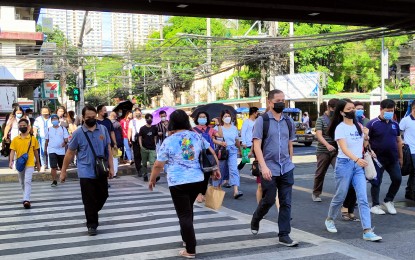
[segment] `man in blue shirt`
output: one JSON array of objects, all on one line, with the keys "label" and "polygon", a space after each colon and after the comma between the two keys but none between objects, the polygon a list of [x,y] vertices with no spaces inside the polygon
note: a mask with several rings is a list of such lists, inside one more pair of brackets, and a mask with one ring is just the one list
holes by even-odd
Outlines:
[{"label": "man in blue shirt", "polygon": [[397,213],[393,203],[394,198],[399,190],[402,179],[401,171],[400,169],[403,163],[402,140],[400,134],[400,129],[398,123],[393,120],[395,106],[395,102],[390,99],[384,99],[380,105],[381,109],[380,116],[370,121],[366,126],[369,130],[369,142],[372,149],[375,153],[379,161],[382,165],[382,169],[375,164],[377,172],[377,178],[371,181],[372,186],[371,189],[372,204],[371,213],[384,216],[385,212],[381,207],[379,200],[380,192],[380,188],[382,181],[384,171],[387,171],[391,179],[391,183],[383,203],[384,207],[389,214],[395,214]]},{"label": "man in blue shirt", "polygon": [[[91,148],[93,148],[97,156],[105,157],[108,162],[109,168],[109,178],[113,178],[113,160],[110,143],[110,138],[106,128],[98,124],[96,119],[97,111],[94,107],[88,105],[83,108],[82,113],[84,124],[76,130],[74,132],[64,159],[63,165],[60,176],[61,182],[65,182],[68,165],[72,162],[75,154],[77,153],[77,159],[78,175],[80,182],[83,203],[87,222],[88,234],[92,236],[97,235],[98,219],[98,213],[104,205],[108,196],[108,183],[107,178],[97,178],[95,171],[95,158]],[[90,146],[85,134],[87,134],[93,147]]]},{"label": "man in blue shirt", "polygon": [[254,151],[262,172],[261,183],[263,194],[262,198],[256,210],[253,215],[251,223],[251,230],[253,234],[257,234],[259,230],[259,223],[268,212],[271,207],[275,204],[277,188],[278,187],[279,202],[280,204],[278,221],[279,231],[279,243],[289,247],[298,245],[298,241],[293,241],[289,236],[291,229],[291,207],[292,187],[294,183],[293,171],[295,167],[292,162],[293,150],[293,142],[295,139],[295,128],[294,121],[290,118],[284,118],[283,112],[285,105],[285,94],[280,90],[275,89],[269,92],[268,97],[268,102],[269,110],[267,114],[269,118],[269,124],[267,136],[263,137],[264,116],[258,118],[255,123],[253,133],[254,145]]}]

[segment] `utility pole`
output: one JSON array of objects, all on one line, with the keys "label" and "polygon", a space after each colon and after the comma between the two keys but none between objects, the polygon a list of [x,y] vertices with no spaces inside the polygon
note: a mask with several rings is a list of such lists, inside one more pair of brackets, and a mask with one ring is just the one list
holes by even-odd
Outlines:
[{"label": "utility pole", "polygon": [[161,14],[159,17],[159,26],[160,40],[162,41],[164,39],[163,28],[164,26],[163,21],[163,17]]},{"label": "utility pole", "polygon": [[385,83],[384,80],[388,78],[388,49],[385,48],[384,43],[384,37],[382,37],[381,46],[381,100],[384,100],[386,97],[385,87]]},{"label": "utility pole", "polygon": [[78,80],[77,80],[79,91],[80,89],[80,100],[78,104],[78,115],[80,115],[85,104],[84,94],[85,82],[85,78],[83,66],[83,59],[82,54],[83,40],[85,29],[85,27],[88,15],[88,11],[85,11],[84,17],[82,25],[79,39],[78,46],[80,49],[79,65],[78,72]]},{"label": "utility pole", "polygon": [[[289,72],[290,74],[294,74],[294,51],[290,51],[289,55],[290,57],[290,65]],[[294,36],[294,26],[293,22],[290,22],[290,25],[289,36],[292,37]],[[290,43],[290,49],[292,50],[294,48],[293,44],[294,43]],[[292,42],[292,40],[290,41]]]},{"label": "utility pole", "polygon": [[[207,66],[206,70],[205,70],[207,74],[210,74],[211,72],[212,52],[211,54],[211,39],[209,38],[207,40]],[[208,92],[207,101],[210,102],[214,101],[214,94],[212,88],[211,76],[207,77],[207,82]],[[207,37],[209,37],[211,36],[211,19],[209,18],[207,18]]]},{"label": "utility pole", "polygon": [[[269,58],[269,74],[270,90],[276,89],[275,88],[275,77],[277,73],[277,69],[276,62],[277,54],[271,54]],[[277,21],[273,22],[271,20],[269,28],[269,36],[274,38],[278,36],[278,32],[279,24]],[[263,91],[263,97],[261,97],[261,102],[264,108],[266,105],[265,88]]]}]

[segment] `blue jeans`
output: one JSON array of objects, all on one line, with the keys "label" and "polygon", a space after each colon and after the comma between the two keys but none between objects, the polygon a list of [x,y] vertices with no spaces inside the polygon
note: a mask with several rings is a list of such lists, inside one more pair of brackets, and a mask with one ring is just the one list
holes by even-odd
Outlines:
[{"label": "blue jeans", "polygon": [[340,210],[345,199],[351,182],[356,192],[358,202],[359,212],[363,229],[371,229],[371,221],[370,210],[367,197],[367,188],[366,179],[363,168],[350,159],[341,158],[337,158],[336,163],[334,174],[335,174],[336,192],[331,202],[328,214],[328,217],[334,220],[337,216]]},{"label": "blue jeans", "polygon": [[[39,137],[38,142],[39,140],[40,149],[40,153],[39,155],[41,163],[41,166],[46,168],[50,168],[49,160],[48,160],[46,155],[44,151],[45,151],[46,145],[46,139],[44,138]],[[45,163],[48,162],[47,164]]]},{"label": "blue jeans", "polygon": [[129,143],[128,138],[124,138],[123,140],[124,148],[124,153],[123,160],[126,156],[127,160],[131,161],[132,159],[131,149]]},{"label": "blue jeans", "polygon": [[383,167],[379,168],[375,162],[375,166],[377,173],[377,178],[370,181],[372,185],[371,189],[372,207],[380,204],[379,200],[380,194],[380,187],[382,182],[383,176],[385,169],[389,174],[391,180],[391,184],[385,197],[384,202],[390,202],[394,200],[394,198],[399,190],[402,181],[402,177],[399,162],[397,161],[386,165],[381,162]]},{"label": "blue jeans", "polygon": [[216,187],[222,184],[224,180],[229,180],[229,184],[232,186],[240,186],[240,175],[239,175],[237,159],[238,150],[236,146],[231,146],[226,148],[229,154],[228,159],[219,161],[219,165],[221,174],[221,179],[214,181],[212,181],[212,185]]},{"label": "blue jeans", "polygon": [[277,189],[280,206],[278,216],[279,237],[283,237],[289,235],[291,231],[291,210],[292,188],[294,181],[293,170],[292,170],[280,176],[273,176],[271,181],[264,180],[261,176],[261,184],[263,193],[262,198],[253,216],[253,220],[259,222],[267,214],[269,210],[275,203]]}]

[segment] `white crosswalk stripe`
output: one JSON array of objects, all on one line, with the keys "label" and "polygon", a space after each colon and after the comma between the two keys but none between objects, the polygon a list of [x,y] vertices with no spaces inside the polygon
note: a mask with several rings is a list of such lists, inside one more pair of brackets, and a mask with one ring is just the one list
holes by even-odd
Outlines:
[{"label": "white crosswalk stripe", "polygon": [[[132,176],[113,181],[110,190],[110,196],[100,214],[100,221],[99,234],[95,237],[87,237],[82,201],[78,182],[68,182],[52,189],[46,182],[32,183],[32,206],[31,210],[24,210],[20,202],[21,191],[18,183],[1,184],[0,195],[0,249],[1,259],[32,259],[59,258],[76,259],[97,258],[118,259],[122,258],[131,259],[147,259],[176,257],[178,252],[182,248],[178,220],[169,193],[159,191],[149,192],[145,186]],[[262,237],[253,237],[250,233],[248,224],[221,212],[216,212],[196,204],[195,209],[195,227],[200,248],[206,253],[211,251],[218,255],[223,251],[243,249],[250,244],[252,248],[275,244],[276,231],[263,232]],[[228,244],[237,242],[239,237],[244,247]]]},{"label": "white crosswalk stripe", "polygon": [[[0,184],[0,255],[2,260],[13,259],[148,259],[175,259],[182,245],[177,216],[168,191],[159,187],[153,192],[149,192],[144,184],[133,177],[124,177],[111,182],[110,196],[100,214],[98,235],[94,237],[87,236],[84,212],[81,197],[79,183],[75,181],[60,185],[56,188],[50,188],[46,182],[32,183],[32,208],[28,210],[23,209],[20,199],[22,194],[18,183]],[[229,258],[254,259],[257,250],[271,254],[277,247],[282,259],[319,255],[318,248],[321,247],[321,255],[334,252],[332,248],[326,248],[303,240],[304,247],[286,254],[282,253],[290,249],[277,245],[276,225],[261,223],[260,235],[254,236],[250,233],[249,219],[240,216],[236,213],[226,209],[217,212],[195,204],[195,231],[196,229],[198,259],[224,259]],[[315,237],[309,240],[324,241]]]}]

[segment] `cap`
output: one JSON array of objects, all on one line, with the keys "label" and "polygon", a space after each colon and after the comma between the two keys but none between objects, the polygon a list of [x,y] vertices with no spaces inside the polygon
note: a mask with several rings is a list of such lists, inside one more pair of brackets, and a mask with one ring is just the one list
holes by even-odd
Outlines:
[{"label": "cap", "polygon": [[51,118],[51,120],[55,119],[59,119],[58,115],[54,114],[52,114],[50,118]]}]

